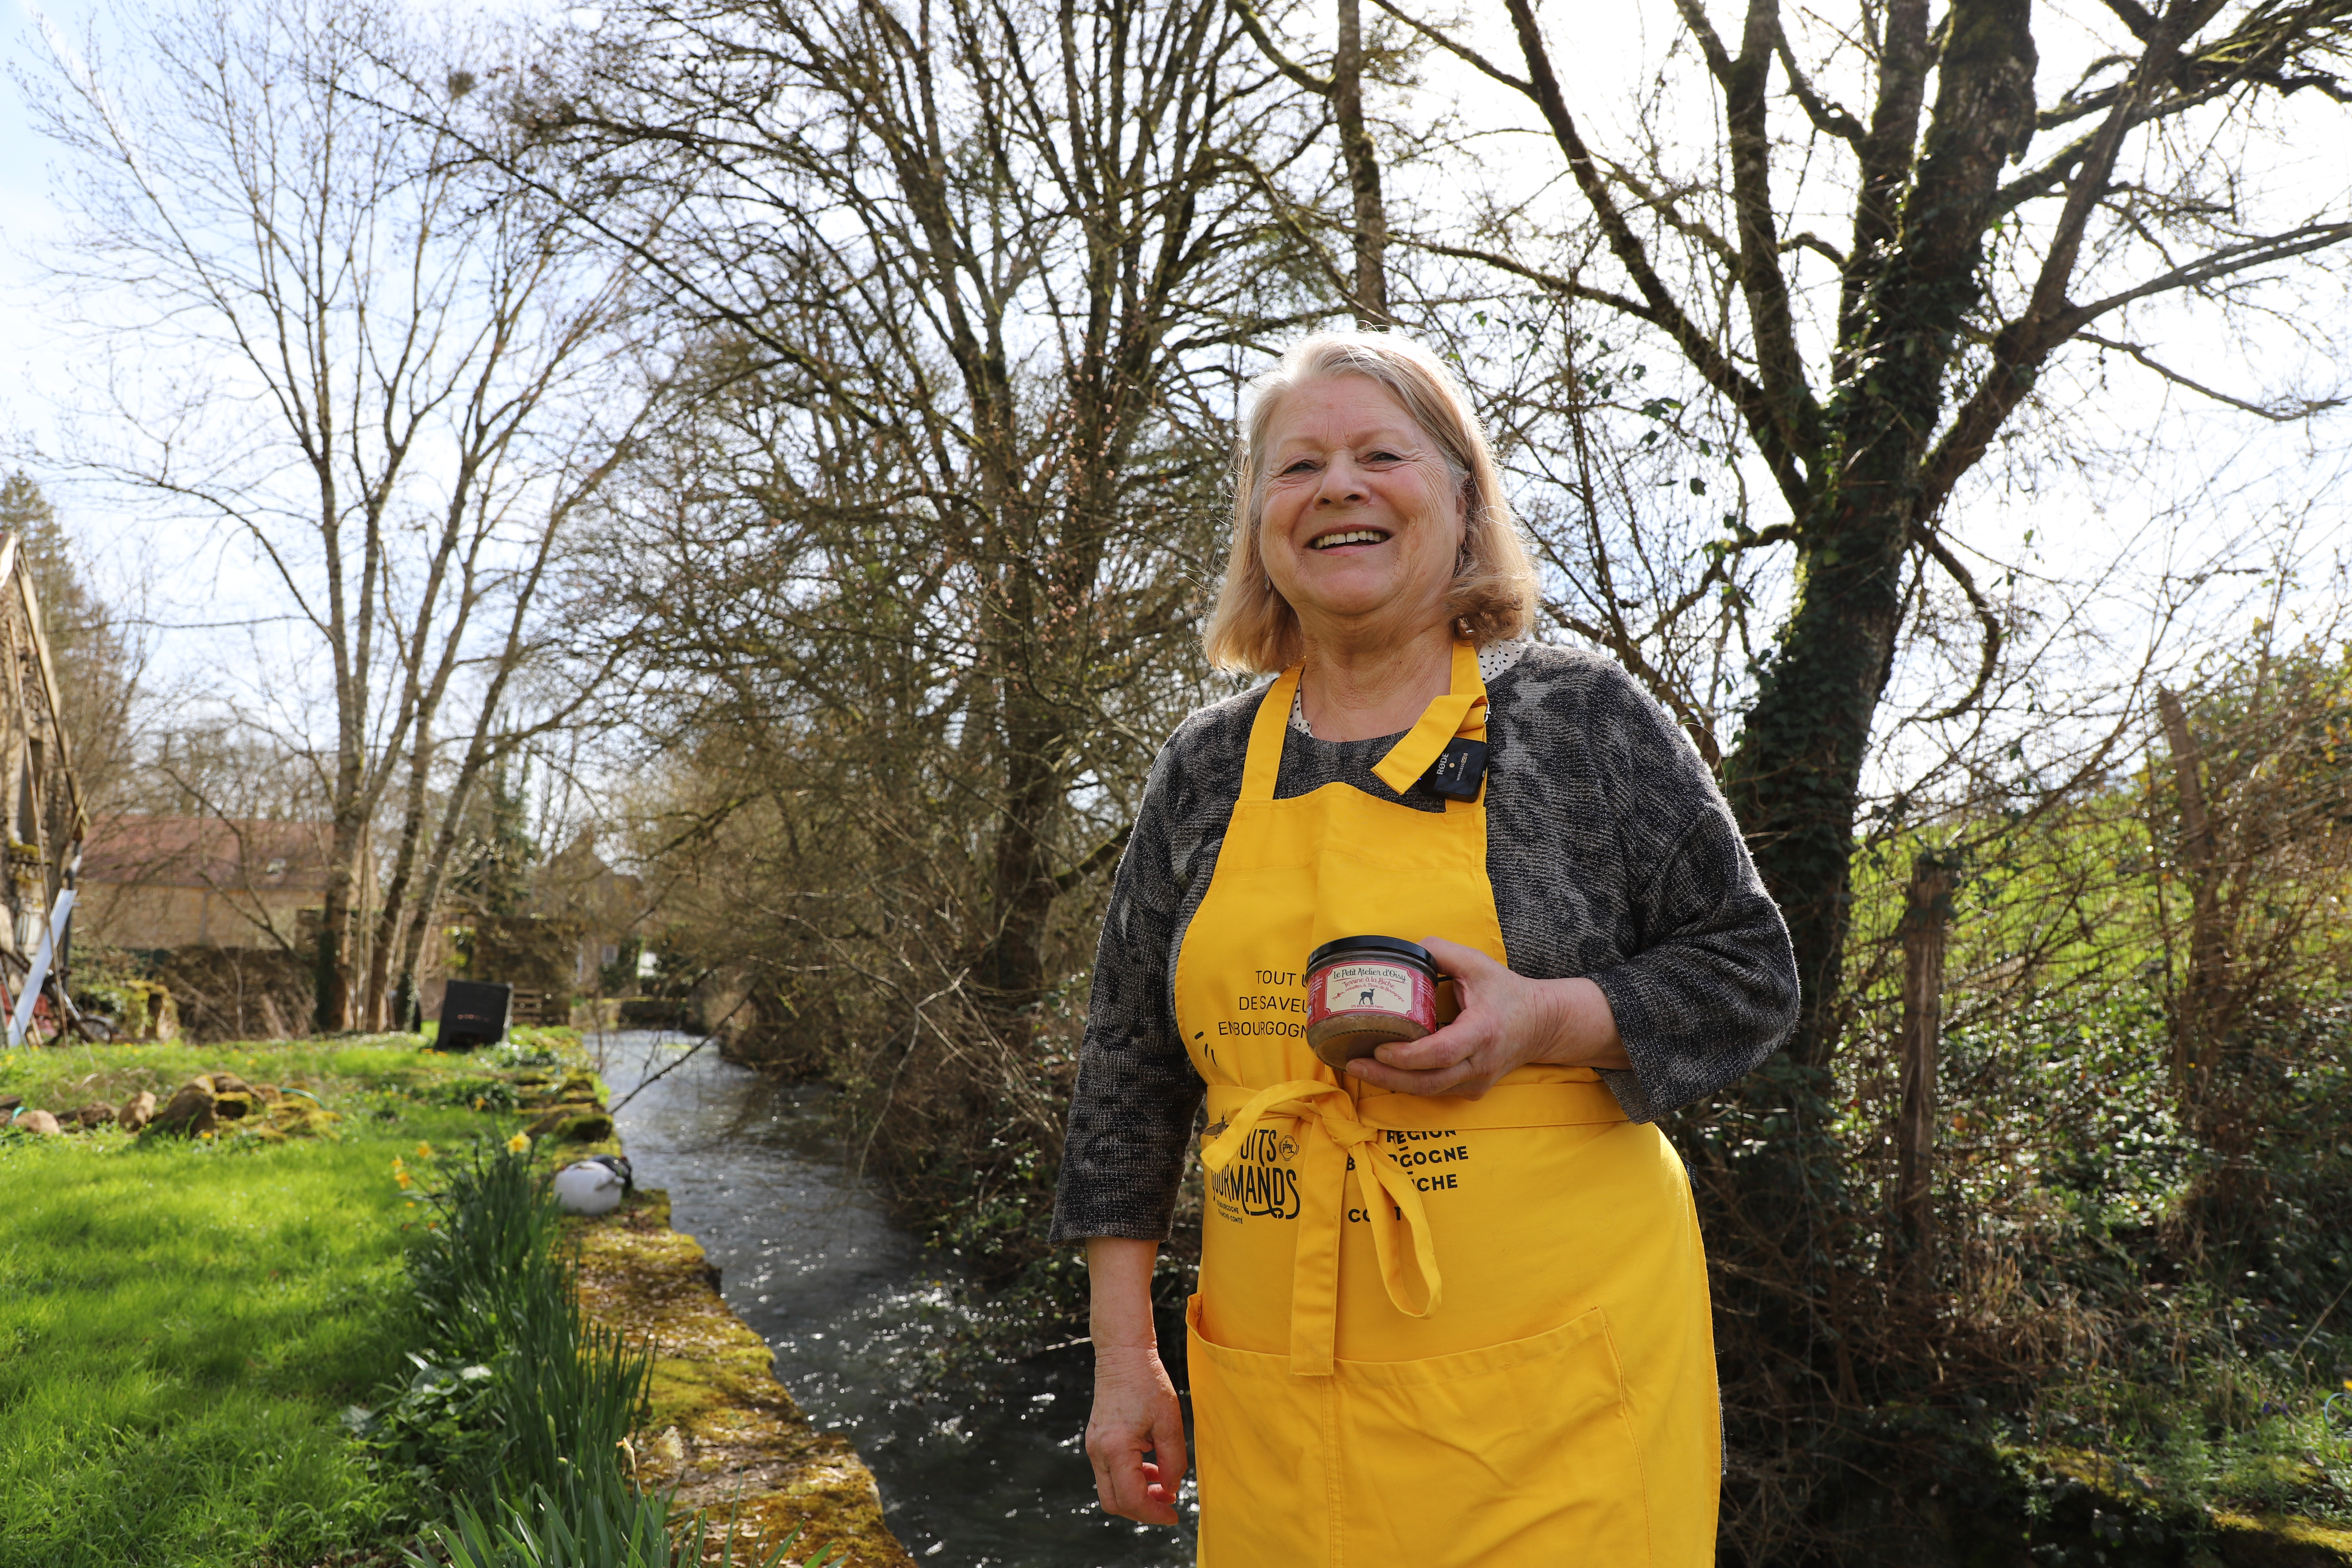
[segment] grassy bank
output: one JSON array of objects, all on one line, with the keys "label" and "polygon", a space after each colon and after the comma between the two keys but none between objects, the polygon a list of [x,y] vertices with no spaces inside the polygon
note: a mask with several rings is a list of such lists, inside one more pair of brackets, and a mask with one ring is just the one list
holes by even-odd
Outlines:
[{"label": "grassy bank", "polygon": [[278,1140],[226,1124],[210,1139],[137,1138],[114,1129],[0,1142],[0,1568],[304,1564],[355,1559],[379,1549],[414,1500],[399,1483],[372,1475],[341,1426],[342,1411],[401,1374],[411,1307],[402,1271],[406,1226],[417,1222],[393,1169],[420,1164],[419,1149],[507,1136],[524,1120],[470,1090],[490,1063],[423,1051],[413,1037],[218,1047],[141,1046],[11,1053],[0,1058],[0,1092],[48,1110],[121,1101],[145,1089],[163,1098],[195,1073],[215,1068],[312,1094],[334,1114],[317,1135]]}]

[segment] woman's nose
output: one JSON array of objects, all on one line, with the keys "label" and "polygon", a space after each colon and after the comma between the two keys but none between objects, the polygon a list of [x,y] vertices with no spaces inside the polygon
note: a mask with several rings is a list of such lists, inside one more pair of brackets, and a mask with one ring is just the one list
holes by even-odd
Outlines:
[{"label": "woman's nose", "polygon": [[1360,474],[1352,464],[1342,459],[1333,461],[1325,469],[1317,499],[1318,506],[1362,500],[1366,494]]}]

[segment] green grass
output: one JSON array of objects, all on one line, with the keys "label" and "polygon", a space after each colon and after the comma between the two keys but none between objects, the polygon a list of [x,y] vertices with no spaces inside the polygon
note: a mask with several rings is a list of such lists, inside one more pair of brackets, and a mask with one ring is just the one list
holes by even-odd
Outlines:
[{"label": "green grass", "polygon": [[407,1037],[226,1047],[136,1046],[0,1055],[0,1090],[49,1110],[170,1087],[207,1068],[315,1092],[341,1116],[333,1138],[267,1144],[229,1136],[206,1143],[133,1140],[114,1131],[56,1139],[0,1137],[0,1568],[214,1568],[307,1564],[386,1544],[387,1523],[408,1501],[373,1478],[341,1425],[341,1411],[400,1374],[411,1310],[403,1271],[404,1226],[422,1222],[391,1173],[395,1156],[419,1166],[419,1142],[455,1148],[478,1135],[506,1136],[514,1121],[430,1102],[433,1079],[482,1069],[482,1058],[436,1058]]}]

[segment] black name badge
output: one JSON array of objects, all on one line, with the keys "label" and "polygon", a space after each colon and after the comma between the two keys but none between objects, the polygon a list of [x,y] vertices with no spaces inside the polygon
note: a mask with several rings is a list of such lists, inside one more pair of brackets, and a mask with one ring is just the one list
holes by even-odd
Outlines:
[{"label": "black name badge", "polygon": [[1489,748],[1486,742],[1462,738],[1452,741],[1423,777],[1422,784],[1436,795],[1449,799],[1473,801],[1478,798],[1487,763]]}]

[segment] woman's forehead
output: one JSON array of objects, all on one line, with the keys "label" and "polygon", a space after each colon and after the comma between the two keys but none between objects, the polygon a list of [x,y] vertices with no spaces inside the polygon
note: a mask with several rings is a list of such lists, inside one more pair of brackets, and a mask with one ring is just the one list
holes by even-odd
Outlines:
[{"label": "woman's forehead", "polygon": [[1309,380],[1286,390],[1269,412],[1265,432],[1269,449],[1295,444],[1313,445],[1354,440],[1368,435],[1384,435],[1422,442],[1429,437],[1400,399],[1381,383],[1361,375],[1340,375]]}]

